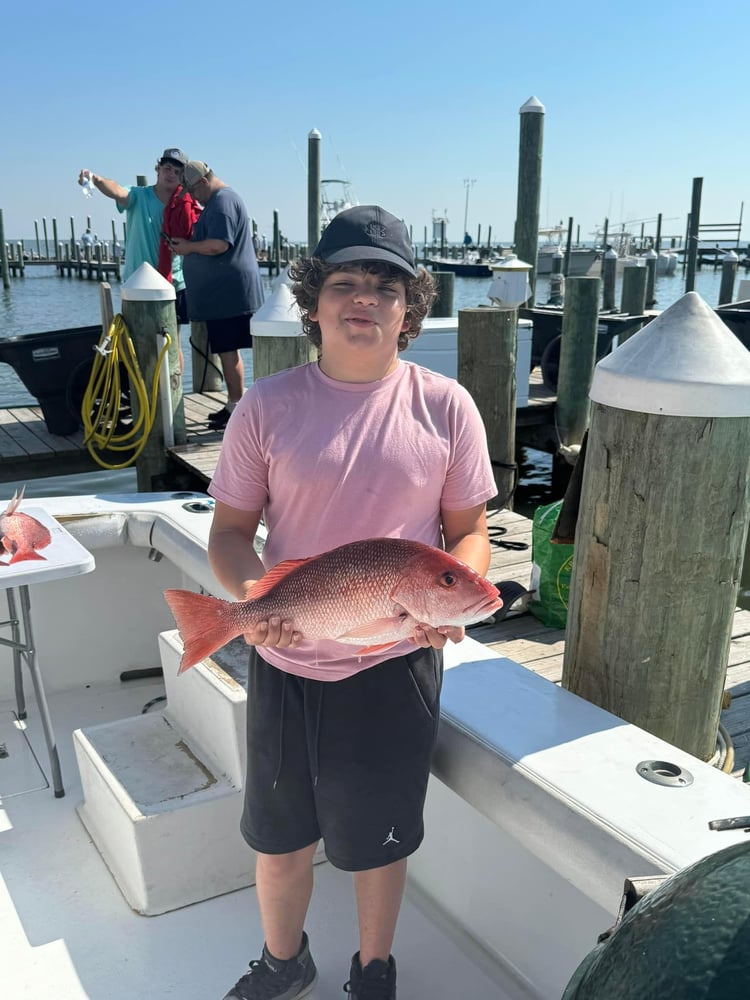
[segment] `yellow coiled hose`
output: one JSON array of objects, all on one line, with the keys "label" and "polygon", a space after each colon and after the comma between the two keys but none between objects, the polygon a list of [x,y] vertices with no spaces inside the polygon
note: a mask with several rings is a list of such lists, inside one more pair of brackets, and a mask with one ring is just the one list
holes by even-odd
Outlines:
[{"label": "yellow coiled hose", "polygon": [[[112,470],[123,469],[132,465],[144,449],[153,427],[157,409],[160,371],[172,339],[165,331],[164,336],[165,343],[157,359],[150,395],[141,373],[135,349],[126,324],[121,314],[116,314],[108,331],[97,346],[91,374],[81,405],[81,415],[84,431],[84,442],[90,454],[101,468]],[[127,430],[117,430],[122,396],[121,373],[123,369],[127,375],[132,410],[137,416]],[[129,457],[121,463],[107,463],[99,452],[130,452]]]}]

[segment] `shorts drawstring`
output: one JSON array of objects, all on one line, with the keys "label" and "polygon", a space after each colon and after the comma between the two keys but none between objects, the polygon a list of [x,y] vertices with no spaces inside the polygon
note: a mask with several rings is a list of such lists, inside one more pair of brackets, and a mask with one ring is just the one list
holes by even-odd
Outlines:
[{"label": "shorts drawstring", "polygon": [[286,672],[282,672],[282,681],[279,716],[279,744],[278,763],[272,787],[275,790],[280,777],[283,763],[283,747],[284,725],[284,714],[286,691],[287,676]]},{"label": "shorts drawstring", "polygon": [[324,685],[320,682],[316,716],[315,729],[312,747],[312,759],[313,785],[317,787],[319,772],[319,742],[321,725]]},{"label": "shorts drawstring", "polygon": [[[317,689],[317,706],[315,710],[315,726],[310,747],[310,761],[313,785],[317,785],[319,774],[319,748],[322,714],[324,684],[320,683],[313,685],[306,680],[304,684],[305,696],[310,692]],[[280,779],[283,765],[283,753],[285,714],[285,706],[287,690],[288,674],[281,670],[282,678],[279,713],[278,750],[278,761],[272,788],[275,790]]]}]

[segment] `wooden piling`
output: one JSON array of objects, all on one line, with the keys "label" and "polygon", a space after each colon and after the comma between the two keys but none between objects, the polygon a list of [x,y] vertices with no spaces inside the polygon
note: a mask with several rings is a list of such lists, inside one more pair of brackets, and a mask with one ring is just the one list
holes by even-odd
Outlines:
[{"label": "wooden piling", "polygon": [[693,178],[691,212],[689,217],[687,243],[687,252],[686,256],[687,268],[685,287],[686,292],[694,291],[695,285],[696,266],[698,251],[702,186],[703,178]]},{"label": "wooden piling", "polygon": [[616,289],[617,253],[611,248],[605,252],[602,263],[603,285],[603,292],[602,309],[605,311],[612,311],[615,309],[616,295]]},{"label": "wooden piling", "polygon": [[278,210],[273,210],[273,271],[269,266],[269,275],[274,272],[277,276],[280,272],[281,252],[281,237],[279,223],[279,215]]},{"label": "wooden piling", "polygon": [[580,276],[566,279],[566,291],[563,315],[557,390],[556,422],[561,443],[566,446],[580,445],[589,422],[589,394],[596,358],[600,281],[598,277]]},{"label": "wooden piling", "polygon": [[652,249],[649,249],[644,256],[646,263],[647,275],[645,297],[645,307],[652,308],[655,303],[655,287],[656,271],[658,260],[658,253]]},{"label": "wooden piling", "polygon": [[545,108],[536,98],[532,96],[520,109],[520,124],[517,203],[515,234],[515,251],[519,259],[532,265],[529,279],[531,291],[529,300],[533,303],[535,299],[538,241],[540,195],[541,189],[543,133]]},{"label": "wooden piling", "polygon": [[[139,289],[124,286],[122,296],[122,314],[133,341],[142,377],[149,394],[153,385],[160,346],[161,336],[165,331],[171,338],[171,345],[165,362],[168,366],[175,444],[184,444],[186,439],[182,379],[179,368],[179,353],[173,287],[163,279],[166,286],[163,298],[136,299]],[[161,395],[157,399],[155,420],[146,445],[136,461],[137,488],[140,493],[169,489],[168,464]],[[138,398],[131,390],[131,405],[136,418],[138,415]]]},{"label": "wooden piling", "polygon": [[449,272],[437,271],[433,270],[432,275],[436,286],[437,294],[430,311],[430,316],[435,317],[452,317],[454,314],[454,299],[455,273]]},{"label": "wooden piling", "polygon": [[320,239],[320,230],[321,222],[320,217],[321,195],[320,191],[321,183],[320,152],[321,133],[316,129],[312,129],[308,135],[308,188],[307,211],[307,239],[308,253],[312,254]]},{"label": "wooden piling", "polygon": [[566,243],[566,247],[564,255],[563,269],[562,273],[566,278],[569,273],[572,243],[573,218],[569,217]]},{"label": "wooden piling", "polygon": [[700,297],[691,292],[661,314],[640,336],[599,362],[591,392],[593,402],[575,543],[562,679],[563,687],[705,761],[714,754],[736,599],[748,524],[750,475],[750,397],[750,365],[744,348]]},{"label": "wooden piling", "polygon": [[737,254],[730,250],[723,256],[722,263],[722,273],[718,305],[722,305],[729,302],[733,301],[734,286],[739,260]]},{"label": "wooden piling", "polygon": [[255,379],[316,360],[319,352],[306,336],[281,336],[277,337],[261,336],[254,336],[253,341],[253,370]]},{"label": "wooden piling", "polygon": [[516,390],[515,376],[518,311],[501,309],[494,307],[478,307],[459,310],[457,345],[457,379],[469,392],[477,405],[485,426],[498,494],[489,504],[494,507],[512,509],[513,496],[517,475],[515,460]]},{"label": "wooden piling", "polygon": [[5,241],[3,211],[4,210],[0,209],[0,272],[2,276],[2,284],[5,289],[10,288],[10,280],[8,260],[8,249]]},{"label": "wooden piling", "polygon": [[646,268],[636,264],[626,264],[623,269],[621,299],[621,312],[628,315],[640,315],[645,311],[647,280],[648,275]]}]

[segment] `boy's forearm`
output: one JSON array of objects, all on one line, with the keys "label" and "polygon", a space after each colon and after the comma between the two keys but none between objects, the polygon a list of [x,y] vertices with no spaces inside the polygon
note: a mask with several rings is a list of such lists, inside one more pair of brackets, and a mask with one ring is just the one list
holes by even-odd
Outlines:
[{"label": "boy's forearm", "polygon": [[253,546],[252,541],[233,532],[219,532],[211,535],[208,550],[209,563],[218,581],[239,600],[244,600],[249,584],[261,578],[265,573],[265,569]]},{"label": "boy's forearm", "polygon": [[446,549],[453,556],[470,566],[483,576],[487,574],[491,559],[491,550],[489,540],[485,532],[472,532],[461,537],[452,544],[447,544]]},{"label": "boy's forearm", "polygon": [[128,200],[129,195],[129,191],[113,180],[101,177],[100,175],[92,174],[91,177],[92,182],[98,191],[104,195],[118,201]]}]

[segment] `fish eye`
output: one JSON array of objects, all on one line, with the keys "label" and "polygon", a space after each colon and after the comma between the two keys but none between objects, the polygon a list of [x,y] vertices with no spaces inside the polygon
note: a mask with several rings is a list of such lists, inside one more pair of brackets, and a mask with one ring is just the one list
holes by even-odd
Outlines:
[{"label": "fish eye", "polygon": [[456,583],[456,576],[451,571],[447,571],[442,574],[441,581],[442,585],[448,588],[454,587]]}]

